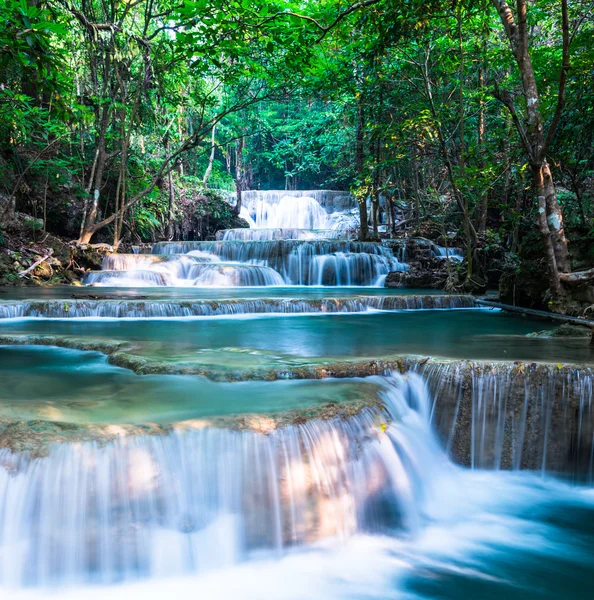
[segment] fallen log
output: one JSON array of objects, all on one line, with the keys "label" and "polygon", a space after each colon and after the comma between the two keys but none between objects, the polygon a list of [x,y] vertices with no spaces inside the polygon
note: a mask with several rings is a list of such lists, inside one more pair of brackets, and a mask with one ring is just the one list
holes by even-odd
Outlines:
[{"label": "fallen log", "polygon": [[594,321],[586,319],[582,317],[576,317],[554,313],[552,313],[540,310],[509,305],[497,302],[483,300],[479,298],[474,299],[475,304],[482,306],[496,308],[506,311],[521,314],[535,316],[540,318],[575,324],[591,329],[594,334]]},{"label": "fallen log", "polygon": [[594,268],[592,268],[587,270],[569,273],[560,273],[559,276],[560,280],[565,284],[569,286],[577,286],[591,283],[594,284]]},{"label": "fallen log", "polygon": [[53,256],[53,249],[51,249],[48,254],[35,262],[29,267],[25,270],[17,274],[21,277],[25,277],[28,273],[32,271],[41,264]]}]

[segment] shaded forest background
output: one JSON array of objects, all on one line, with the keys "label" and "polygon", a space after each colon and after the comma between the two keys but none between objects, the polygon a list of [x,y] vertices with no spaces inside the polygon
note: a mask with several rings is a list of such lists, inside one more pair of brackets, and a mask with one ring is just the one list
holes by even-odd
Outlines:
[{"label": "shaded forest background", "polygon": [[524,301],[556,302],[567,294],[567,286],[591,281],[594,262],[594,5],[585,1],[451,1],[319,0],[315,2],[180,0],[0,0],[0,224],[6,235],[21,212],[33,217],[25,221],[34,242],[46,232],[82,242],[136,243],[179,236],[198,219],[202,236],[238,222],[224,194],[250,189],[349,189],[361,203],[361,238],[377,238],[381,202],[386,204],[388,235],[413,234],[434,237],[454,232],[466,251],[465,278],[469,288],[483,286],[489,247],[504,250],[510,285],[536,286]]}]

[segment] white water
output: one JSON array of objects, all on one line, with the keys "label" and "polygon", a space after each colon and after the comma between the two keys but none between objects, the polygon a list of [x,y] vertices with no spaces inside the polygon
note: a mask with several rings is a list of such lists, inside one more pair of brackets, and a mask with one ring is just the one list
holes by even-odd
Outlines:
[{"label": "white water", "polygon": [[439,257],[448,258],[455,261],[459,262],[463,261],[462,249],[456,248],[448,248],[440,246],[433,244],[432,248],[434,256]]},{"label": "white water", "polygon": [[284,196],[277,202],[268,202],[260,199],[255,206],[255,223],[257,228],[281,228],[312,229],[330,229],[330,220],[328,214],[315,198],[305,196],[299,197]]},{"label": "white water", "polygon": [[428,503],[440,494],[434,484],[452,469],[429,426],[429,399],[422,380],[417,375],[373,379],[382,386],[388,418],[368,410],[348,420],[311,421],[301,426],[290,426],[267,434],[198,427],[170,435],[125,438],[101,448],[89,443],[57,445],[47,458],[31,460],[0,450],[0,491],[0,584],[9,588],[118,582],[202,573],[235,565],[260,555],[279,557],[292,550],[325,540],[380,530],[406,536],[417,535],[425,523]]},{"label": "white water", "polygon": [[242,200],[243,204],[241,214],[248,222],[251,228],[293,228],[314,230],[319,229],[327,229],[347,232],[358,227],[358,210],[354,198],[348,193],[323,190],[311,191],[281,191],[277,190],[265,191],[256,190],[243,193]]},{"label": "white water", "polygon": [[473,308],[475,303],[470,296],[409,295],[405,296],[359,296],[352,298],[341,298],[307,299],[297,298],[227,299],[214,302],[207,300],[181,301],[153,300],[57,300],[4,302],[0,304],[0,319],[44,318],[55,319],[74,318],[187,318],[207,316],[220,316],[244,314],[280,313],[284,314],[347,313],[361,313],[370,311]]},{"label": "white water", "polygon": [[[461,598],[588,598],[571,592],[571,581],[560,582],[568,593],[560,595],[554,587],[548,594],[546,579],[542,576],[531,585],[529,569],[534,562],[540,563],[544,576],[559,577],[556,562],[560,557],[583,572],[586,580],[591,572],[591,563],[584,547],[569,537],[553,523],[538,520],[546,504],[558,504],[570,512],[594,509],[594,496],[590,490],[572,488],[556,482],[542,482],[529,475],[458,471],[436,481],[442,496],[427,508],[431,520],[416,537],[392,537],[357,533],[345,543],[327,543],[312,545],[304,552],[289,553],[279,559],[260,557],[246,563],[223,567],[198,576],[171,576],[117,586],[75,587],[49,596],[63,600],[128,600],[132,598],[161,599],[169,596],[188,600],[198,598],[213,600],[358,600]],[[48,591],[30,590],[5,590],[10,600],[35,600],[48,597]],[[435,593],[415,592],[410,583],[428,582],[436,587]],[[464,596],[454,587],[457,579],[463,583]],[[511,557],[513,563],[505,569],[501,557]],[[502,597],[501,588],[509,593]]]},{"label": "white water", "polygon": [[[166,436],[123,439],[102,449],[86,443],[55,447],[47,458],[30,461],[3,451],[0,487],[0,593],[11,600],[58,597],[62,600],[156,598],[172,595],[185,599],[303,600],[413,598],[455,598],[501,597],[499,587],[520,593],[511,597],[586,598],[580,595],[559,596],[558,586],[568,589],[557,561],[573,566],[588,580],[593,564],[587,536],[582,540],[561,529],[577,515],[594,515],[594,492],[528,474],[462,470],[448,462],[429,425],[431,400],[423,381],[415,375],[373,379],[383,382],[384,400],[393,423],[369,411],[349,420],[315,421],[263,434],[199,428]],[[415,592],[413,582],[437,588]],[[536,563],[543,572],[530,575]]]},{"label": "white water", "polygon": [[405,271],[409,266],[395,258],[391,249],[375,243],[361,243],[350,240],[357,232],[349,225],[353,199],[348,195],[331,192],[262,192],[247,192],[242,213],[250,225],[250,229],[233,229],[217,233],[218,242],[161,242],[153,246],[151,255],[111,255],[104,259],[102,272],[88,272],[83,280],[86,285],[142,287],[155,286],[200,287],[273,286],[290,285],[343,286],[382,286],[389,271]]}]

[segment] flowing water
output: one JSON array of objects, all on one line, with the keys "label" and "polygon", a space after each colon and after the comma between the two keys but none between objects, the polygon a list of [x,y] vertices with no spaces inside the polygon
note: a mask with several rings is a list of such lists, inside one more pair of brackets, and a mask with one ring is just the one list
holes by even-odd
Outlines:
[{"label": "flowing water", "polygon": [[126,437],[102,447],[89,443],[55,446],[45,458],[31,459],[2,450],[0,520],[0,584],[11,597],[39,597],[42,589],[61,589],[60,597],[94,597],[100,593],[120,598],[141,594],[153,597],[172,589],[183,597],[308,598],[397,598],[528,597],[588,598],[594,566],[593,540],[594,492],[526,474],[464,471],[450,463],[430,425],[432,398],[419,375],[373,378],[385,406],[380,414],[367,410],[352,418],[309,422],[272,431],[266,435],[207,427],[181,429],[166,435]]},{"label": "flowing water", "polygon": [[90,286],[189,287],[320,286],[382,286],[389,271],[405,271],[409,266],[395,257],[391,249],[378,243],[364,243],[352,241],[355,230],[346,213],[357,209],[351,195],[324,191],[318,192],[280,193],[282,192],[245,192],[243,214],[251,228],[218,232],[216,242],[168,242],[154,244],[151,257],[140,254],[106,256],[101,271],[87,273],[83,281]]},{"label": "flowing water", "polygon": [[[471,297],[381,287],[388,272],[407,270],[404,242],[387,245],[354,241],[358,208],[350,194],[326,191],[298,192],[244,191],[242,214],[251,228],[219,232],[215,241],[157,242],[150,253],[106,255],[102,270],[85,274],[85,288],[20,289],[0,290],[0,597],[13,600],[180,597],[218,599],[289,600],[592,598],[594,567],[594,350],[588,339],[527,336],[554,327],[553,323],[475,307]],[[431,255],[459,262],[463,251],[431,244]]]},{"label": "flowing water", "polygon": [[145,320],[140,319],[18,319],[0,320],[0,335],[67,336],[79,339],[130,341],[140,354],[162,361],[235,361],[240,358],[245,361],[264,356],[278,364],[291,358],[308,359],[368,358],[410,354],[493,360],[551,361],[565,363],[592,363],[594,351],[587,338],[565,339],[529,337],[525,334],[555,326],[541,321],[483,309],[456,310],[417,310],[397,312],[368,312],[364,314],[345,313],[234,315],[218,318],[207,317]]}]

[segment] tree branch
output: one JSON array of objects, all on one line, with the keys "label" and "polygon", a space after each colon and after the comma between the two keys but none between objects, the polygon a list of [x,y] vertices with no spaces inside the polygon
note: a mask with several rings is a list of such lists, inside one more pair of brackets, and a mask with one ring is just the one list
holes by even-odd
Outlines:
[{"label": "tree branch", "polygon": [[560,75],[557,102],[555,112],[544,143],[542,152],[545,156],[549,146],[556,131],[565,103],[565,94],[567,75],[570,68],[570,46],[571,42],[569,28],[569,22],[567,0],[561,0],[562,10],[562,63]]},{"label": "tree branch", "polygon": [[518,116],[510,93],[506,90],[500,90],[496,81],[493,93],[494,97],[505,105],[508,110],[520,137],[523,147],[530,157],[532,156],[531,146],[528,139],[527,133]]},{"label": "tree branch", "polygon": [[311,16],[305,15],[291,11],[282,11],[268,17],[260,22],[257,26],[261,26],[282,16],[293,16],[312,23],[322,32],[316,41],[319,42],[323,40],[325,36],[345,18],[357,10],[379,3],[382,0],[362,0],[355,3],[339,13],[335,19],[328,25],[324,25],[319,21]]}]

